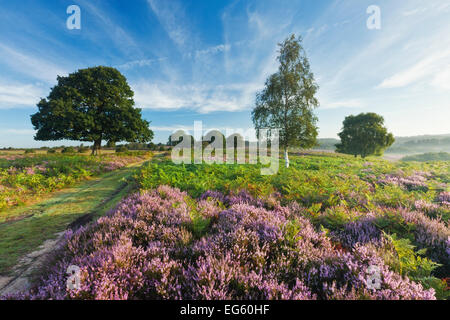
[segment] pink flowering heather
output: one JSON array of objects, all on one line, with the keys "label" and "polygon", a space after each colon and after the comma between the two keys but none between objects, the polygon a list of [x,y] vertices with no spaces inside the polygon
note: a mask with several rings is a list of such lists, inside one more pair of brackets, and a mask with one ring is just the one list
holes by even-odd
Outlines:
[{"label": "pink flowering heather", "polygon": [[356,244],[375,243],[379,242],[381,239],[381,234],[380,230],[376,227],[374,222],[375,218],[368,215],[358,220],[350,222],[344,225],[344,229],[334,232],[333,231],[333,236],[337,238],[341,244],[352,249]]},{"label": "pink flowering heather", "polygon": [[440,207],[438,204],[426,202],[425,200],[417,200],[416,202],[415,200],[414,206],[416,210],[421,211],[427,214],[432,214],[437,213],[440,211]]},{"label": "pink flowering heather", "polygon": [[121,168],[127,165],[125,161],[116,160],[114,161],[107,162],[103,164],[103,170],[108,172],[109,171],[113,171]]},{"label": "pink flowering heather", "polygon": [[381,179],[377,182],[380,184],[390,184],[399,186],[410,191],[417,190],[423,191],[427,191],[428,187],[426,181],[428,180],[424,174],[415,173],[414,175],[408,176],[394,175],[390,174],[386,175],[382,175]]},{"label": "pink flowering heather", "polygon": [[431,219],[421,212],[413,212],[403,209],[399,209],[397,213],[402,216],[406,223],[413,224],[415,227],[414,234],[416,242],[423,248],[427,248],[432,259],[443,264],[447,269],[449,268],[450,254],[450,229],[446,224],[438,219]]},{"label": "pink flowering heather", "polygon": [[[348,224],[342,234],[336,234],[350,246],[346,251],[338,250],[325,233],[316,231],[310,221],[303,217],[301,207],[294,205],[285,208],[274,202],[270,209],[260,200],[254,199],[245,192],[227,196],[211,191],[204,194],[200,200],[196,201],[180,190],[161,185],[156,190],[134,194],[124,200],[110,213],[89,226],[67,234],[67,239],[58,252],[58,263],[51,269],[38,286],[29,292],[5,298],[45,299],[262,299],[435,299],[434,289],[425,290],[422,286],[390,270],[380,255],[376,243],[379,236],[370,219]],[[66,289],[66,270],[71,264],[81,268],[81,287],[74,289]],[[367,289],[367,270],[372,264],[380,268],[381,290]],[[443,231],[422,218],[415,218],[420,225],[425,224],[423,234],[438,234],[438,243]],[[425,242],[433,240],[424,237]]]},{"label": "pink flowering heather", "polygon": [[7,170],[8,174],[9,174],[11,175],[17,173],[18,169],[17,171],[17,168],[13,167],[11,167]]},{"label": "pink flowering heather", "polygon": [[24,169],[25,173],[28,175],[33,175],[37,172],[35,172],[35,168],[33,167],[28,167]]},{"label": "pink flowering heather", "polygon": [[447,206],[450,207],[450,192],[446,191],[448,192],[441,192],[438,197],[438,201],[442,204]]}]

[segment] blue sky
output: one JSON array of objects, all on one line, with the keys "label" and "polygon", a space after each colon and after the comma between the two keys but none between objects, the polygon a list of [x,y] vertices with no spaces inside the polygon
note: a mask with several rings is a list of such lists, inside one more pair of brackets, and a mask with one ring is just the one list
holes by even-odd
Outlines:
[{"label": "blue sky", "polygon": [[[446,0],[357,0],[326,1],[302,0],[250,0],[246,1],[204,0],[125,0],[106,1],[86,0],[54,1],[34,0],[10,1],[0,0],[0,147],[14,146],[21,147],[60,145],[64,142],[34,142],[30,115],[36,112],[36,104],[56,83],[56,75],[65,75],[78,69],[98,65],[115,66],[126,76],[135,93],[136,106],[143,108],[143,114],[155,132],[155,142],[165,142],[172,131],[179,128],[190,129],[196,120],[202,120],[205,128],[248,128],[252,126],[250,115],[256,92],[262,89],[265,79],[276,70],[277,44],[293,32],[304,37],[304,45],[320,89],[318,95],[320,106],[318,110],[320,137],[336,137],[346,115],[370,111],[382,114],[390,131],[398,136],[450,133],[450,2]],[[81,8],[81,30],[66,29],[67,7],[74,4]],[[369,5],[378,5],[381,9],[381,30],[369,30],[365,24],[369,16],[366,11]]]}]

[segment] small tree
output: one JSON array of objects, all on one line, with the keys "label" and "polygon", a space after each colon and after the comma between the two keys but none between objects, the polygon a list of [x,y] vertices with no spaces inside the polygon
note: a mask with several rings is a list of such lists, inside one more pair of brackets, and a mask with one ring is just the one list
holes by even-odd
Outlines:
[{"label": "small tree", "polygon": [[115,148],[116,146],[116,145],[115,141],[110,141],[112,140],[108,141],[107,142],[106,147],[109,148]]},{"label": "small tree", "polygon": [[37,133],[34,139],[43,141],[64,139],[82,141],[93,142],[92,154],[96,154],[101,147],[102,140],[110,141],[149,142],[153,137],[153,133],[149,128],[149,122],[142,119],[140,109],[134,108],[133,92],[129,86],[124,76],[117,70],[113,68],[101,66],[80,70],[65,77],[58,77],[56,86],[51,91],[47,99],[43,99],[37,104],[39,111],[30,118]]},{"label": "small tree", "polygon": [[301,43],[301,37],[297,38],[292,35],[283,42],[279,44],[279,55],[277,59],[280,64],[278,71],[269,77],[266,81],[264,90],[257,94],[256,105],[252,113],[252,119],[256,130],[263,129],[280,129],[280,146],[284,148],[286,168],[289,166],[288,148],[294,146],[302,148],[309,148],[315,145],[318,132],[316,124],[318,118],[313,114],[313,109],[318,107],[319,103],[315,96],[318,89],[313,74],[310,70],[310,65]]},{"label": "small tree", "polygon": [[115,152],[120,153],[127,152],[128,150],[128,148],[124,145],[120,145],[116,147]]},{"label": "small tree", "polygon": [[61,153],[66,154],[74,154],[76,150],[75,149],[74,147],[68,146],[70,147],[66,147],[62,149]]},{"label": "small tree", "polygon": [[336,151],[342,153],[354,155],[356,158],[359,154],[363,158],[372,155],[376,155],[381,156],[386,148],[390,147],[394,142],[395,140],[392,133],[388,133],[386,127],[384,127],[384,118],[378,114],[372,113],[362,113],[356,116],[351,115],[345,118],[342,131],[338,134],[342,142],[336,145]]}]

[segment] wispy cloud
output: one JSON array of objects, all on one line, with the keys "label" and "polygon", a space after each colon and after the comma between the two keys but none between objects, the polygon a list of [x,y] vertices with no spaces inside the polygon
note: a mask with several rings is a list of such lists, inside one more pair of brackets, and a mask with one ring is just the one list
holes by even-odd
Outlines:
[{"label": "wispy cloud", "polygon": [[33,135],[37,132],[35,130],[29,129],[0,129],[0,132],[3,134],[23,135]]},{"label": "wispy cloud", "polygon": [[26,54],[12,47],[0,43],[0,55],[1,59],[0,63],[3,63],[7,65],[15,71],[32,77],[44,81],[52,83],[55,82],[58,75],[63,75],[68,73],[64,69],[50,62],[40,58]]},{"label": "wispy cloud", "polygon": [[229,44],[221,44],[219,45],[210,47],[206,49],[201,50],[197,50],[195,53],[196,58],[198,58],[205,55],[215,54],[228,51],[231,49],[231,45]]},{"label": "wispy cloud", "polygon": [[252,106],[256,91],[260,89],[261,85],[253,83],[243,83],[228,85],[210,86],[212,85],[176,85],[169,83],[157,83],[141,82],[133,85],[135,93],[135,100],[138,107],[160,110],[166,110],[189,109],[201,113],[208,113],[216,111],[226,111],[231,112],[245,110]]},{"label": "wispy cloud", "polygon": [[180,125],[162,126],[155,126],[151,125],[150,128],[155,131],[171,132],[171,133],[175,132],[179,130],[182,130],[186,132],[193,130],[193,126]]},{"label": "wispy cloud", "polygon": [[0,109],[6,109],[13,108],[19,106],[32,106],[39,102],[39,98],[44,95],[42,88],[32,84],[25,84],[21,85],[15,84],[16,85],[8,84],[4,84],[0,83]]},{"label": "wispy cloud", "polygon": [[450,60],[450,49],[448,50],[429,55],[412,66],[393,75],[385,79],[378,87],[381,88],[398,88],[410,85],[422,80],[429,80],[429,84],[434,84],[441,86],[443,78],[446,79],[449,72]]},{"label": "wispy cloud", "polygon": [[322,100],[321,103],[321,108],[326,109],[347,108],[360,108],[365,106],[365,104],[362,100],[356,99],[352,99],[348,100],[341,100],[343,101],[337,100],[329,102],[326,100]]},{"label": "wispy cloud", "polygon": [[181,6],[180,2],[174,1],[148,0],[148,3],[156,16],[159,22],[167,33],[170,38],[177,46],[182,47],[186,47],[192,38],[188,28],[184,25],[186,20],[184,11]]},{"label": "wispy cloud", "polygon": [[101,26],[103,30],[103,34],[109,37],[114,44],[117,49],[128,55],[133,53],[142,55],[142,53],[139,45],[133,37],[122,27],[115,21],[110,18],[106,11],[94,5],[92,2],[84,0],[78,0],[78,2],[83,9],[85,8],[97,18],[101,22],[100,26]]},{"label": "wispy cloud", "polygon": [[167,60],[167,58],[160,58],[156,59],[146,59],[136,60],[130,61],[120,65],[115,66],[115,68],[127,70],[137,67],[144,67],[154,65],[155,63]]},{"label": "wispy cloud", "polygon": [[440,71],[434,78],[431,83],[434,86],[441,89],[446,90],[450,90],[450,63],[445,66],[445,67],[440,69]]},{"label": "wispy cloud", "polygon": [[404,11],[402,13],[403,16],[411,16],[419,14],[427,11],[427,8],[425,7],[421,7],[423,8],[418,8],[410,10]]}]

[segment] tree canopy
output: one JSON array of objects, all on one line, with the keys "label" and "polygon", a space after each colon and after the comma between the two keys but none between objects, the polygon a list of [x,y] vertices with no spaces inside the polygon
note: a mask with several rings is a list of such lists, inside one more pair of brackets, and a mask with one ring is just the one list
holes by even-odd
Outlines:
[{"label": "tree canopy", "polygon": [[93,142],[93,153],[100,149],[102,141],[117,142],[121,141],[146,143],[153,138],[153,133],[149,128],[149,122],[142,119],[141,110],[134,107],[133,92],[129,86],[125,77],[117,70],[110,67],[99,66],[80,70],[66,76],[58,76],[57,85],[52,88],[49,96],[38,103],[38,112],[31,116],[31,121],[37,133],[34,140],[48,141],[53,140],[71,140]]},{"label": "tree canopy", "polygon": [[257,94],[256,105],[252,113],[252,119],[256,130],[263,129],[279,129],[280,141],[280,145],[285,151],[286,167],[289,167],[288,150],[289,147],[309,148],[315,145],[318,133],[318,129],[316,125],[317,119],[313,112],[314,108],[318,107],[319,103],[315,96],[318,89],[314,76],[310,69],[310,65],[302,45],[300,37],[296,38],[294,34],[286,39],[286,40],[279,44],[279,54],[277,58],[279,65],[278,71],[270,76],[266,81],[264,89]]},{"label": "tree canopy", "polygon": [[336,145],[336,151],[342,153],[355,155],[355,157],[359,155],[363,158],[372,155],[382,155],[385,149],[392,145],[395,140],[393,134],[388,132],[384,124],[384,118],[376,113],[362,113],[356,116],[351,115],[345,118],[342,131],[338,134],[342,142]]}]

